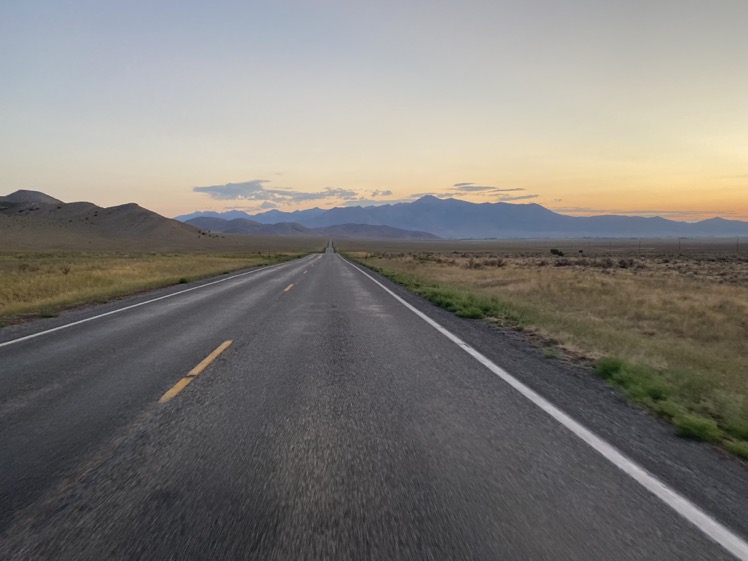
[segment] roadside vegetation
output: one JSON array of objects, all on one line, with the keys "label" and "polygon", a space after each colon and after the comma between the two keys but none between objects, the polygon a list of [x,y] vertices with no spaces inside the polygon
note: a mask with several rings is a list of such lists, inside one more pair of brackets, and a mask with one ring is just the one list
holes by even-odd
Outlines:
[{"label": "roadside vegetation", "polygon": [[79,305],[105,301],[146,290],[177,284],[184,284],[198,279],[231,272],[249,267],[280,262],[298,257],[302,253],[286,252],[205,253],[126,253],[104,252],[61,252],[30,252],[0,253],[0,326],[30,318],[56,316],[62,310]]},{"label": "roadside vegetation", "polygon": [[737,455],[748,458],[748,257],[724,252],[681,254],[644,254],[634,251],[585,255],[585,247],[578,250],[547,248],[541,252],[441,251],[425,251],[420,246],[417,251],[349,251],[348,255],[438,305],[466,318],[485,318],[501,326],[525,332],[548,359],[591,360],[597,373],[631,399],[671,422],[680,436],[718,443]]}]

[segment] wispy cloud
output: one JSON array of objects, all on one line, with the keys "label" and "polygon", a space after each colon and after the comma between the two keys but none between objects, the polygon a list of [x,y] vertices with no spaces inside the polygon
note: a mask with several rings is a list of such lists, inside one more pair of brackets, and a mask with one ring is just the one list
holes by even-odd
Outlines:
[{"label": "wispy cloud", "polygon": [[488,186],[477,185],[470,183],[458,183],[453,185],[453,190],[463,192],[473,192],[490,191],[494,191],[496,187]]},{"label": "wispy cloud", "polygon": [[373,198],[377,198],[391,196],[394,194],[391,190],[374,190],[369,192],[369,195]]},{"label": "wispy cloud", "polygon": [[499,202],[506,202],[523,200],[527,200],[537,198],[540,196],[537,194],[529,194],[527,195],[512,196],[506,195],[500,195],[498,198]]},{"label": "wispy cloud", "polygon": [[627,209],[609,208],[605,209],[579,206],[561,207],[553,207],[548,207],[555,212],[583,216],[619,215],[624,216],[653,217],[661,217],[675,220],[692,221],[697,221],[705,218],[718,216],[723,217],[727,217],[740,220],[748,217],[738,215],[735,211],[729,210],[678,210],[656,209]]},{"label": "wispy cloud", "polygon": [[416,200],[412,198],[398,199],[373,199],[362,198],[346,201],[343,203],[345,207],[360,206],[364,207],[369,206],[381,206],[402,203],[410,203]]},{"label": "wispy cloud", "polygon": [[453,185],[453,190],[465,193],[482,192],[489,192],[493,193],[506,192],[524,191],[524,188],[509,188],[490,186],[477,185],[470,182],[463,182],[461,183],[457,183]]},{"label": "wispy cloud", "polygon": [[229,200],[256,200],[257,195],[266,192],[262,185],[270,181],[258,179],[241,183],[230,183],[221,185],[197,187],[193,187],[193,192],[207,193],[212,199]]},{"label": "wispy cloud", "polygon": [[447,194],[441,194],[436,196],[475,196],[482,197],[489,200],[499,202],[507,202],[533,199],[539,197],[539,194],[513,195],[507,194],[527,191],[521,187],[498,187],[494,186],[480,185],[470,182],[461,182],[453,184],[451,193]]},{"label": "wispy cloud", "polygon": [[512,195],[504,193],[511,192],[525,191],[525,188],[497,188],[491,187],[489,191],[479,191],[437,192],[425,192],[412,195],[413,200],[426,196],[433,196],[439,198],[451,198],[462,195],[469,195],[485,197],[498,202],[507,202],[534,199],[541,195],[535,194]]},{"label": "wispy cloud", "polygon": [[206,194],[216,200],[232,200],[255,201],[277,205],[284,204],[290,204],[317,200],[332,199],[353,200],[359,196],[356,191],[349,189],[327,187],[324,191],[312,192],[303,192],[290,189],[270,189],[265,186],[270,180],[258,179],[240,183],[230,183],[223,185],[193,187],[193,191]]}]

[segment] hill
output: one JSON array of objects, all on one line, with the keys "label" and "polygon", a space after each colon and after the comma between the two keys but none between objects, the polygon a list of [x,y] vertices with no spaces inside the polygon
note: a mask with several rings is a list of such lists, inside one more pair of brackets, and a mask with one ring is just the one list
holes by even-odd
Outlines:
[{"label": "hill", "polygon": [[25,190],[19,190],[6,196],[0,196],[0,203],[33,203],[56,204],[60,204],[63,202],[39,191]]},{"label": "hill", "polygon": [[0,228],[5,248],[34,248],[57,249],[88,248],[95,249],[104,247],[112,249],[176,249],[190,247],[197,238],[204,235],[195,227],[166,218],[132,203],[104,209],[88,202],[65,203],[25,202],[9,202],[7,196],[4,201],[0,201]]}]

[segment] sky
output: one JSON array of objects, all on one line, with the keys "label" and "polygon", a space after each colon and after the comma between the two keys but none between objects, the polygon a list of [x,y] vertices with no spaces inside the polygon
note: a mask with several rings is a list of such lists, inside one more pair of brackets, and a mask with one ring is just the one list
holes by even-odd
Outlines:
[{"label": "sky", "polygon": [[748,220],[748,5],[747,0],[356,0],[197,1],[193,0],[0,0],[0,195],[20,189],[39,190],[65,201],[87,200],[105,206],[134,202],[169,217],[198,210],[280,210],[410,201],[427,194],[479,202],[537,203],[565,214],[632,214],[692,220],[715,216]]}]

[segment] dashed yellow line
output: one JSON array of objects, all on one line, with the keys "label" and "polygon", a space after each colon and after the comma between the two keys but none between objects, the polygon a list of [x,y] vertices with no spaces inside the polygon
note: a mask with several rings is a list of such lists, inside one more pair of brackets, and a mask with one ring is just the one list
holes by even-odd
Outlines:
[{"label": "dashed yellow line", "polygon": [[190,382],[199,375],[223,352],[233,343],[233,340],[227,340],[218,347],[189,372],[186,376],[179,380],[174,386],[161,396],[158,403],[166,403],[181,392]]},{"label": "dashed yellow line", "polygon": [[287,292],[291,290],[293,288],[294,284],[292,283],[285,288],[283,292]]}]

